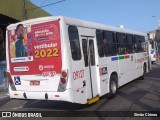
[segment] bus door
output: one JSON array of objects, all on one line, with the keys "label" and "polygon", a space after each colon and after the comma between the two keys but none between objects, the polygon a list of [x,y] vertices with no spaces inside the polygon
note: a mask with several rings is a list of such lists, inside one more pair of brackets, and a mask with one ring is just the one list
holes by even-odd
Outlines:
[{"label": "bus door", "polygon": [[98,70],[96,70],[97,68],[95,58],[95,50],[94,39],[91,37],[82,37],[82,43],[83,51],[85,66],[86,83],[87,91],[87,99],[89,99],[95,97],[98,93],[98,84],[96,80],[97,76],[96,71]]}]

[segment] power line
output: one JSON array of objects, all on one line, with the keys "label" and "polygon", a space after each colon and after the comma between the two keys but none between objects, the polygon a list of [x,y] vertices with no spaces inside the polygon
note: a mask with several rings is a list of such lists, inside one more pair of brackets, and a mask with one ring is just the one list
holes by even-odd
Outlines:
[{"label": "power line", "polygon": [[[78,18],[79,18],[79,16],[75,14],[64,5],[64,3],[60,3],[60,4],[53,6],[55,7],[51,6],[48,7],[53,7],[50,9],[54,9],[54,11],[56,11],[60,13],[61,15],[61,13],[65,13],[69,16],[74,16]],[[52,3],[51,0],[47,0],[51,3]],[[61,9],[62,6],[64,9]],[[56,8],[57,9],[55,9],[55,8]]]},{"label": "power line", "polygon": [[[60,13],[62,12],[67,14],[67,12],[62,9],[57,5],[56,5],[53,7],[54,6],[49,6],[51,7],[54,9],[55,8],[56,10],[57,12],[57,10],[61,12]],[[52,3],[51,0],[48,1],[51,3]]]},{"label": "power line", "polygon": [[45,7],[59,3],[64,2],[66,0],[63,0],[59,1],[49,4],[42,6],[29,9],[26,10],[32,10]]},{"label": "power line", "polygon": [[[36,9],[34,13],[32,14],[31,18],[34,16],[39,9]],[[44,4],[46,0],[44,0],[40,6],[40,7]]]},{"label": "power line", "polygon": [[69,9],[62,4],[61,4],[68,12],[69,13],[72,15],[77,16],[75,17],[81,18],[79,16]]}]

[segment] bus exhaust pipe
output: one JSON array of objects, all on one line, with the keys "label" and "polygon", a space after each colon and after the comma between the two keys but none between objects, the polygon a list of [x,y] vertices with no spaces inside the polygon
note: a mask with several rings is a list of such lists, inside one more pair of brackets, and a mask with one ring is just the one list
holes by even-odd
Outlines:
[{"label": "bus exhaust pipe", "polygon": [[27,99],[26,93],[23,93],[24,98]]}]

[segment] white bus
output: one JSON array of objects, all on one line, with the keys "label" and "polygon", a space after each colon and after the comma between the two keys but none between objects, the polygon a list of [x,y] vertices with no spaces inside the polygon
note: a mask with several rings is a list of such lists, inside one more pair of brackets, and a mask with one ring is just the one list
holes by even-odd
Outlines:
[{"label": "white bus", "polygon": [[6,47],[7,69],[9,81],[9,92],[10,98],[25,99],[51,100],[62,101],[67,101],[73,103],[86,104],[90,104],[98,101],[100,97],[108,93],[110,97],[114,97],[118,88],[123,85],[137,78],[144,79],[144,75],[148,72],[148,55],[146,48],[147,34],[125,29],[85,21],[61,16],[53,16],[51,17],[46,17],[33,19],[10,25],[7,27],[6,38]]},{"label": "white bus", "polygon": [[150,50],[151,58],[151,62],[154,63],[156,62],[158,55],[158,49],[157,42],[154,40],[150,40],[149,43]]}]

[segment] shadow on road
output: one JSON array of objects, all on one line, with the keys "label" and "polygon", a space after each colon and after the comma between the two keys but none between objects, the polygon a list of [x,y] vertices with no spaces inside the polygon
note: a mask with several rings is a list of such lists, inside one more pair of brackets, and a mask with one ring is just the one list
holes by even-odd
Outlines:
[{"label": "shadow on road", "polygon": [[7,97],[5,98],[2,99],[4,100],[0,100],[0,107],[4,105],[5,104],[11,100]]},{"label": "shadow on road", "polygon": [[[100,101],[95,105],[88,105],[78,104],[66,102],[57,101],[53,101],[39,100],[41,101],[34,100],[30,100],[25,104],[23,108],[28,108],[42,110],[55,110],[59,111],[64,110],[77,110],[79,111],[84,110],[82,111],[89,110],[97,111],[102,110],[114,110],[112,109],[117,107],[114,106],[116,103],[119,109],[114,109],[115,110],[120,111],[118,110],[135,111],[139,110],[152,111],[160,111],[160,106],[157,106],[158,102],[160,105],[160,71],[159,73],[160,68],[155,66],[155,67],[151,72],[147,74],[145,80],[140,80],[138,79],[131,82],[121,87],[120,88],[118,91],[117,96],[115,99],[109,100],[107,99],[106,101],[106,97],[102,97]],[[122,100],[117,103],[117,99]],[[130,105],[124,105],[127,103],[124,102],[126,102]],[[103,106],[107,106],[106,108]],[[124,110],[124,106],[126,107]]]},{"label": "shadow on road", "polygon": [[31,100],[27,102],[23,107],[24,108],[36,108],[37,111],[37,108],[42,108],[44,111],[44,109],[51,110],[55,110],[53,111],[58,110],[56,111],[63,110],[81,110],[89,107],[91,105],[87,105],[72,103],[60,101],[56,101],[44,100],[37,101],[35,100]]}]

